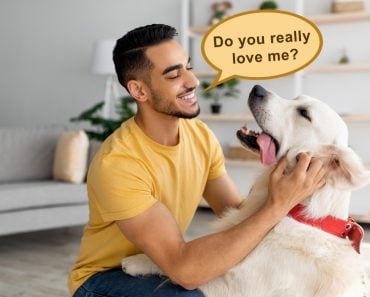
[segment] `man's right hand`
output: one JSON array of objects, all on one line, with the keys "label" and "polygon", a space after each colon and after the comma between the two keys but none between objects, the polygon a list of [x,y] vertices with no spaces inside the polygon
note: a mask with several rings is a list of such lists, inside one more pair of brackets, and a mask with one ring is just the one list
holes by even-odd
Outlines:
[{"label": "man's right hand", "polygon": [[297,156],[298,162],[290,173],[286,173],[286,168],[288,164],[288,161],[286,157],[281,158],[273,172],[271,173],[269,183],[269,190],[268,199],[266,205],[268,207],[273,207],[283,213],[280,214],[284,215],[290,211],[295,206],[311,195],[325,184],[325,179],[327,172],[327,167],[325,167],[323,162],[319,159],[314,157],[307,153],[301,153]]}]

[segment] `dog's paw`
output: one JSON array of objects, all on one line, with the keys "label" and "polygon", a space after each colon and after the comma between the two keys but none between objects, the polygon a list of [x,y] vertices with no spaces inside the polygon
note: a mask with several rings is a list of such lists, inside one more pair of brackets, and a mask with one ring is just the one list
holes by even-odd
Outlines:
[{"label": "dog's paw", "polygon": [[121,261],[122,270],[128,274],[132,276],[145,275],[152,274],[163,275],[163,274],[159,267],[150,260],[150,258],[143,254],[139,254],[125,258]]}]

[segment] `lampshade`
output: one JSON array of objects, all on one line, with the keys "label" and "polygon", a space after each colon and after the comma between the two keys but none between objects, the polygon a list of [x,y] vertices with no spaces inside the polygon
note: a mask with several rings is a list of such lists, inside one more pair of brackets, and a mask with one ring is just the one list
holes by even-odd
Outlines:
[{"label": "lampshade", "polygon": [[115,46],[116,40],[112,39],[102,39],[96,41],[94,45],[92,61],[92,71],[94,74],[105,75],[111,75],[115,74],[115,70],[112,58],[112,54],[114,46]]}]

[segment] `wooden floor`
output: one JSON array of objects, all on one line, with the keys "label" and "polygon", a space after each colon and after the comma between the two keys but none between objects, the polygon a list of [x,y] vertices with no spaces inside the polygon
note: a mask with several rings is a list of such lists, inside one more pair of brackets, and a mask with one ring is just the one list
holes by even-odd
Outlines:
[{"label": "wooden floor", "polygon": [[[66,281],[67,274],[75,258],[78,248],[82,227],[73,227],[75,228],[61,229],[0,237],[0,297],[68,297],[69,295],[67,290]],[[210,222],[214,220],[214,216],[209,210],[199,210],[196,215],[187,235],[187,239],[194,238],[209,232]],[[370,225],[365,226],[366,232],[365,240],[370,242]]]}]

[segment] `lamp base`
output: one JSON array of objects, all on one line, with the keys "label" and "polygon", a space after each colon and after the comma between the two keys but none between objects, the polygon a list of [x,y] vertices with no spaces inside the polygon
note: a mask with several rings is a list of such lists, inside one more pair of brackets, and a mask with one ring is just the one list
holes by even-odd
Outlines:
[{"label": "lamp base", "polygon": [[102,116],[105,118],[110,118],[111,114],[112,102],[113,101],[119,96],[118,91],[117,84],[113,77],[114,76],[109,75],[106,80],[105,87],[104,103],[102,112]]}]

